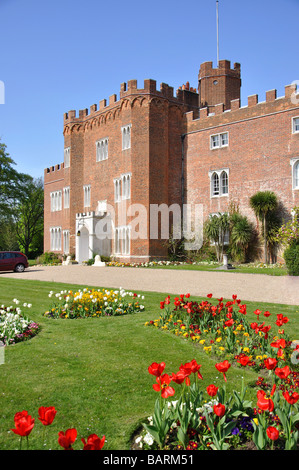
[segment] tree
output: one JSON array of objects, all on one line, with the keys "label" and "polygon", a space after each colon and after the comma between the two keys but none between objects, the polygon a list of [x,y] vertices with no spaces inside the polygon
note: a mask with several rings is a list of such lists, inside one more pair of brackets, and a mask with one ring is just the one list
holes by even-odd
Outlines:
[{"label": "tree", "polygon": [[30,251],[34,252],[35,256],[42,250],[43,230],[44,200],[44,192],[42,179],[33,179],[30,176],[31,180],[28,179],[26,187],[22,196],[21,196],[16,209],[16,230],[18,242],[22,249],[28,258]]},{"label": "tree", "polygon": [[206,221],[204,230],[206,236],[215,246],[218,262],[222,261],[224,251],[225,237],[229,229],[229,215],[226,213],[220,213],[213,215]]},{"label": "tree", "polygon": [[260,191],[253,195],[250,199],[250,206],[254,211],[257,218],[262,222],[263,226],[264,250],[264,260],[266,264],[268,261],[268,252],[267,245],[268,247],[267,236],[267,217],[277,209],[278,204],[277,197],[274,192],[270,191]]},{"label": "tree", "polygon": [[6,145],[0,142],[0,215],[5,217],[10,210],[11,206],[10,202],[13,198],[14,194],[14,189],[17,184],[18,175],[15,169],[13,168],[14,162],[6,151]]},{"label": "tree", "polygon": [[246,257],[246,251],[253,236],[253,229],[252,225],[248,220],[246,216],[244,216],[237,212],[230,215],[230,252],[233,258],[239,261],[244,262]]}]

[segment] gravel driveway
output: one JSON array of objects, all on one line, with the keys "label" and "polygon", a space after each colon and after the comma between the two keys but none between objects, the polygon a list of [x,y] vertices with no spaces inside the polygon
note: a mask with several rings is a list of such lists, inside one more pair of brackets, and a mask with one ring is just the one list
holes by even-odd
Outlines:
[{"label": "gravel driveway", "polygon": [[68,266],[34,266],[27,269],[24,273],[0,272],[0,288],[2,278],[31,279],[45,281],[65,282],[90,286],[118,288],[122,287],[129,290],[137,290],[167,293],[176,295],[188,293],[195,296],[205,296],[210,293],[215,297],[231,298],[234,293],[244,302],[249,300],[294,305],[299,305],[299,277],[283,276],[273,276],[261,274],[245,274],[222,271],[202,271],[166,269],[130,268],[112,267],[103,267],[76,265]]}]

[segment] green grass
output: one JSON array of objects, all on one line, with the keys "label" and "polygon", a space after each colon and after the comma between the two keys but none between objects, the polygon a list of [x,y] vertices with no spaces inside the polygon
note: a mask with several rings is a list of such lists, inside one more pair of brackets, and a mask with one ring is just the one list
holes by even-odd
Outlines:
[{"label": "green grass", "polygon": [[[284,266],[280,267],[274,266],[276,267],[259,267],[243,265],[233,265],[234,269],[224,270],[220,270],[228,273],[236,273],[259,274],[265,274],[275,276],[283,276],[287,275],[287,270]],[[143,269],[168,269],[185,270],[208,271],[219,271],[222,265],[203,265],[183,264],[185,265],[169,266],[155,266],[148,268]]]},{"label": "green grass", "polygon": [[[195,359],[202,365],[203,388],[215,381],[222,385],[222,380],[215,368],[215,361],[193,344],[167,332],[144,326],[146,321],[158,318],[160,314],[159,303],[168,294],[139,292],[146,297],[142,302],[146,307],[144,312],[132,316],[67,320],[54,320],[42,316],[49,307],[52,300],[47,297],[50,290],[55,292],[65,289],[84,287],[57,283],[12,279],[0,279],[1,304],[10,305],[13,298],[32,303],[29,318],[41,324],[42,330],[37,336],[28,341],[5,348],[5,362],[0,367],[1,389],[0,436],[0,450],[17,449],[19,445],[19,438],[9,430],[14,427],[13,416],[18,411],[27,410],[37,421],[29,439],[30,449],[60,449],[57,440],[58,433],[74,426],[78,431],[78,441],[74,448],[82,448],[80,439],[92,433],[106,436],[105,450],[129,449],[131,434],[141,420],[152,414],[157,394],[151,389],[155,379],[146,371],[152,362],[166,362],[166,372],[176,372],[182,363]],[[288,331],[292,331],[293,339],[299,338],[298,315],[299,307],[247,302],[250,318],[255,319],[253,312],[257,307],[275,314],[283,313],[289,317]],[[248,383],[258,378],[255,372],[237,367],[232,367],[227,374],[227,390],[240,389],[242,375]],[[54,422],[46,431],[46,446],[42,440],[42,425],[37,418],[39,406],[55,406],[57,413]],[[253,388],[250,393],[255,397]]]}]

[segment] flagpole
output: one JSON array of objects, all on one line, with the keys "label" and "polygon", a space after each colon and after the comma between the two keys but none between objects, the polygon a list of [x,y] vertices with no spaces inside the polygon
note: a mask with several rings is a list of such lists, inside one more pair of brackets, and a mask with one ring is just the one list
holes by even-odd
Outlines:
[{"label": "flagpole", "polygon": [[219,67],[219,1],[217,0],[216,3],[216,12],[217,34],[217,67]]}]

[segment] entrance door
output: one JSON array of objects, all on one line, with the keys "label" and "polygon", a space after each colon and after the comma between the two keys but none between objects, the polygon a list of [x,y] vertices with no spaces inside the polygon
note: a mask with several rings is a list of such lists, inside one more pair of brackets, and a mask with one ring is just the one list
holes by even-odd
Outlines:
[{"label": "entrance door", "polygon": [[79,246],[78,261],[80,264],[84,261],[88,261],[89,257],[89,232],[86,226],[84,226],[80,228]]}]

